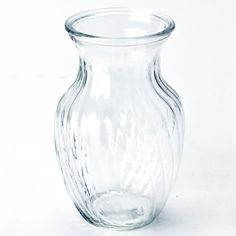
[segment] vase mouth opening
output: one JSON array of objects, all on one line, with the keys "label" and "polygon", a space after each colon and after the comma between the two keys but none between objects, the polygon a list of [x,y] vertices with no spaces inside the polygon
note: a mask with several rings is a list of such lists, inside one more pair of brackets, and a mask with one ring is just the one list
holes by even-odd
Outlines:
[{"label": "vase mouth opening", "polygon": [[82,12],[72,16],[65,22],[65,27],[70,36],[78,43],[84,43],[108,46],[128,46],[152,43],[160,41],[168,37],[175,27],[174,21],[168,16],[145,9],[123,8],[105,8],[103,9],[98,9]]}]

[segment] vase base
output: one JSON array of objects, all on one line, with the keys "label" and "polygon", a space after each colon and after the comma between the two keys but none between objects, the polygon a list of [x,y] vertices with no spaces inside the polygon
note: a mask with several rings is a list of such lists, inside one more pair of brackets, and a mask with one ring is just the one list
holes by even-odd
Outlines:
[{"label": "vase base", "polygon": [[153,206],[150,201],[147,197],[123,192],[118,192],[112,191],[112,192],[96,194],[91,199],[94,214],[95,214],[98,220],[95,225],[103,227],[111,228],[119,230],[135,229],[145,225],[151,223],[155,217],[153,210]]}]

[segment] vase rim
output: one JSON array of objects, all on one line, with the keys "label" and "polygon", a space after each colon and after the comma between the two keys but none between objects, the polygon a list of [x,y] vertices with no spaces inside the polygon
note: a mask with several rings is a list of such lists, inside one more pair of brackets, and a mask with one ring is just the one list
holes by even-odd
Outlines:
[{"label": "vase rim", "polygon": [[[77,41],[90,44],[110,46],[128,46],[152,43],[160,41],[168,37],[175,27],[174,21],[168,16],[151,10],[139,8],[113,7],[115,8],[107,8],[95,9],[78,13],[68,18],[65,24],[65,28],[69,35]],[[129,23],[133,27],[128,28]],[[113,30],[113,33],[108,32]]]}]

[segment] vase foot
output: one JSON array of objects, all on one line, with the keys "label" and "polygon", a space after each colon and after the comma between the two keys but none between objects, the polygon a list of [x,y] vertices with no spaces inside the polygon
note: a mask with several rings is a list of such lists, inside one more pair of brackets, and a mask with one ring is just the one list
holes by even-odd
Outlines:
[{"label": "vase foot", "polygon": [[115,229],[120,230],[133,229],[138,228],[147,224],[151,223],[155,217],[155,213],[153,211],[153,207],[150,200],[146,197],[128,193],[111,191],[107,193],[102,193],[94,195],[91,199],[93,210],[97,218],[99,223],[94,223],[98,226],[106,227]]}]

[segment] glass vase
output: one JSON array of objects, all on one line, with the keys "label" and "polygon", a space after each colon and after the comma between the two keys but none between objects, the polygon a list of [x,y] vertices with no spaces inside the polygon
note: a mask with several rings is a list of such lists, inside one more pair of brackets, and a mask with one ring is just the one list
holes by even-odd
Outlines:
[{"label": "glass vase", "polygon": [[146,10],[119,8],[112,8],[83,12],[69,18],[66,22],[65,26],[79,53],[79,70],[75,81],[60,100],[56,111],[55,130],[55,146],[65,184],[70,196],[76,207],[85,220],[95,225],[119,230],[134,229],[152,222],[161,211],[164,206],[177,173],[183,145],[183,111],[179,97],[175,91],[164,81],[160,73],[160,51],[163,44],[174,29],[174,23],[172,19],[161,14]]}]

